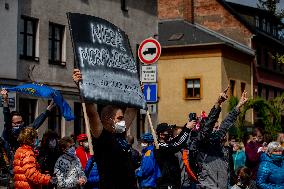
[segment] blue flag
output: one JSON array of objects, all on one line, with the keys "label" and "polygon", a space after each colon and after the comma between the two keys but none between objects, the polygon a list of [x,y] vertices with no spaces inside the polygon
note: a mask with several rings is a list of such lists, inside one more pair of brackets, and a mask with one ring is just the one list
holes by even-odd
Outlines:
[{"label": "blue flag", "polygon": [[52,98],[56,104],[59,108],[64,118],[68,121],[74,120],[75,118],[71,109],[67,102],[64,100],[60,92],[52,88],[45,85],[39,84],[25,84],[16,87],[10,88],[5,89],[8,91],[11,91],[18,92],[22,93],[39,97],[48,98]]}]

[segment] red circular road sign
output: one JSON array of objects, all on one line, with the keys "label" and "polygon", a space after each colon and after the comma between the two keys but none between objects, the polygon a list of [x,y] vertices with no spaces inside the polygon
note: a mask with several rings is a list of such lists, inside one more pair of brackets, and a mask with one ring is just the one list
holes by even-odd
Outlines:
[{"label": "red circular road sign", "polygon": [[159,58],[161,54],[161,47],[160,43],[156,40],[152,38],[148,38],[143,41],[142,42],[139,47],[138,52],[138,56],[141,62],[142,62],[146,64],[152,64],[156,62]]}]

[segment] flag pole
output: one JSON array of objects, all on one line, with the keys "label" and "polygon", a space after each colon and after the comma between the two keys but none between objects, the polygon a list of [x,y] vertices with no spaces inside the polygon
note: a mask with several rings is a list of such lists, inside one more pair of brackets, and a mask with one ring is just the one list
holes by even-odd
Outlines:
[{"label": "flag pole", "polygon": [[82,105],[84,117],[86,132],[88,140],[89,145],[90,155],[94,155],[92,140],[91,136],[90,127],[89,118],[87,114],[86,107],[85,101],[84,103],[83,101]]},{"label": "flag pole", "polygon": [[149,123],[149,124],[151,131],[152,134],[154,139],[154,142],[156,149],[159,149],[159,146],[156,133],[153,126],[151,118],[149,111],[148,109],[146,112]]}]

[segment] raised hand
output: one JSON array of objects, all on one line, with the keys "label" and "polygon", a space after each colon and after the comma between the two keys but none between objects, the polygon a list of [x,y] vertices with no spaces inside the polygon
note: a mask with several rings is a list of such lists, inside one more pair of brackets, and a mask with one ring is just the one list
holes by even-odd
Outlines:
[{"label": "raised hand", "polygon": [[5,102],[8,101],[8,91],[7,90],[3,88],[1,91],[1,93],[2,97]]},{"label": "raised hand", "polygon": [[194,120],[190,121],[188,121],[186,125],[187,128],[192,129],[196,126],[196,121]]},{"label": "raised hand", "polygon": [[54,100],[52,100],[49,105],[48,104],[47,110],[51,111],[56,105],[54,102]]},{"label": "raised hand", "polygon": [[247,92],[245,90],[242,94],[241,98],[237,106],[236,107],[239,111],[241,107],[245,104],[246,104],[246,103],[248,100],[247,96]]},{"label": "raised hand", "polygon": [[76,85],[79,86],[79,83],[82,79],[82,75],[79,69],[74,69],[73,72],[72,78]]},{"label": "raised hand", "polygon": [[229,89],[229,86],[227,86],[227,88],[221,93],[220,94],[217,100],[216,105],[220,106],[222,103],[228,99],[228,97],[227,93]]}]

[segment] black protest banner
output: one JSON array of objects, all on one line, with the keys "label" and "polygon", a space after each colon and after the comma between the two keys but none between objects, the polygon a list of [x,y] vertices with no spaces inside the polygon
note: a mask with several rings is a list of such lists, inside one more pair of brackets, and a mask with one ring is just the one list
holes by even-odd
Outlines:
[{"label": "black protest banner", "polygon": [[80,70],[82,74],[83,80],[82,84],[80,85],[81,95],[86,102],[95,102],[101,104],[112,104],[127,105],[128,107],[145,108],[146,104],[143,94],[140,87],[136,63],[134,60],[127,36],[121,29],[109,22],[101,18],[77,13],[67,13],[69,25],[77,66]]}]

